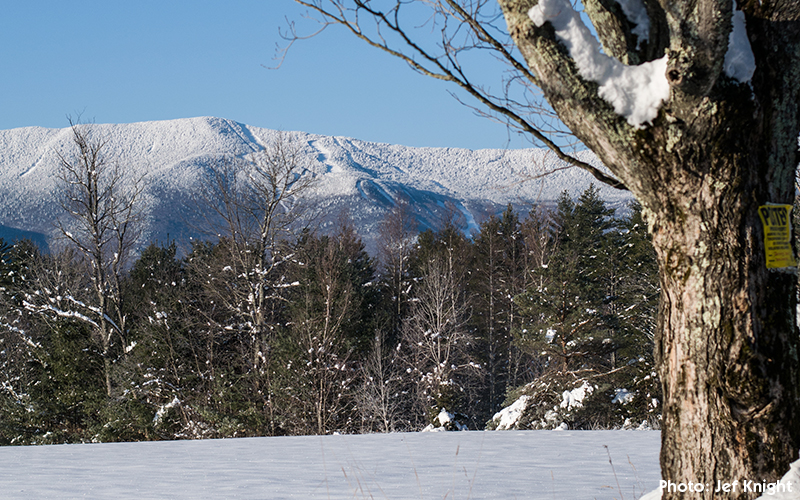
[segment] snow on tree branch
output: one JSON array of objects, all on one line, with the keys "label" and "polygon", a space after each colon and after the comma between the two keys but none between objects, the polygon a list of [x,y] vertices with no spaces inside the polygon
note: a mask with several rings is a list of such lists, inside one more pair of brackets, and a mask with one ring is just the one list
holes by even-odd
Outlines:
[{"label": "snow on tree branch", "polygon": [[598,95],[612,105],[616,113],[624,117],[630,125],[640,128],[655,119],[663,102],[669,99],[670,86],[665,75],[668,56],[635,66],[628,66],[602,52],[599,43],[574,9],[568,0],[542,0],[529,10],[529,17],[538,28],[548,22],[555,28],[556,37],[568,50],[577,67],[579,74],[585,79],[599,84]]},{"label": "snow on tree branch", "polygon": [[734,9],[732,21],[732,30],[729,37],[729,43],[724,62],[724,71],[726,75],[743,83],[749,83],[755,71],[755,58],[747,35],[744,12]]},{"label": "snow on tree branch", "polygon": [[98,324],[87,316],[75,311],[63,310],[49,304],[37,305],[25,300],[21,303],[25,309],[31,312],[38,313],[50,312],[60,317],[77,319],[85,322],[98,329]]}]

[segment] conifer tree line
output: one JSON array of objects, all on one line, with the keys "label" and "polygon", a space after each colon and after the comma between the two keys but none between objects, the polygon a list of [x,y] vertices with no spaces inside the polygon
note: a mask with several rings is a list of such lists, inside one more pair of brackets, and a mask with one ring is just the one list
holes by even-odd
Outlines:
[{"label": "conifer tree line", "polygon": [[[655,258],[637,205],[617,214],[592,186],[575,199],[563,192],[555,207],[531,206],[523,213],[511,207],[481,223],[479,232],[465,235],[453,209],[436,230],[418,232],[410,203],[399,199],[381,223],[376,253],[370,256],[346,213],[325,234],[315,229],[318,218],[308,196],[315,180],[298,147],[287,137],[279,137],[260,153],[211,164],[198,205],[209,237],[201,241],[153,243],[135,256],[133,250],[143,216],[140,208],[144,179],[129,179],[89,126],[73,124],[75,151],[61,153],[63,245],[47,254],[28,241],[0,245],[0,445],[17,444],[406,431],[428,428],[615,428],[658,424],[661,388],[653,370],[653,337],[659,290]],[[513,404],[518,414],[511,422],[501,410]]]}]

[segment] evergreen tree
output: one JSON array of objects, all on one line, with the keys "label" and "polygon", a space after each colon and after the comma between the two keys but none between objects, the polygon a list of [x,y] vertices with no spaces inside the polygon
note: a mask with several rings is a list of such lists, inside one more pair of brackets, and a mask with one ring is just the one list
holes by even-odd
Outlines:
[{"label": "evergreen tree", "polygon": [[45,432],[38,439],[46,443],[63,443],[92,441],[103,430],[106,399],[102,358],[97,351],[100,346],[96,342],[89,327],[83,322],[61,320],[52,324],[49,334],[40,344],[34,365],[37,382],[29,388],[36,422]]},{"label": "evergreen tree", "polygon": [[34,443],[49,430],[42,425],[36,412],[31,410],[35,403],[31,392],[36,384],[40,383],[39,372],[36,367],[42,354],[42,347],[38,340],[43,338],[47,325],[42,325],[41,319],[25,310],[24,305],[25,294],[30,292],[33,281],[31,267],[36,265],[41,256],[36,247],[27,240],[11,246],[4,244],[1,261],[2,287],[0,291],[0,445]]},{"label": "evergreen tree", "polygon": [[563,192],[554,213],[550,244],[555,250],[548,263],[535,270],[532,286],[517,299],[528,321],[516,340],[533,355],[538,353],[545,361],[540,375],[512,397],[525,395],[528,407],[522,426],[551,427],[566,421],[571,426],[585,427],[598,426],[611,427],[656,420],[659,392],[652,361],[652,327],[658,288],[654,272],[655,263],[638,207],[633,206],[630,215],[618,220],[612,218],[614,212],[599,197],[597,190],[590,187],[574,202]]},{"label": "evergreen tree", "polygon": [[614,292],[615,311],[630,346],[634,348],[629,355],[623,347],[622,355],[626,358],[632,358],[644,354],[651,356],[656,327],[659,294],[658,269],[656,258],[642,214],[641,205],[633,201],[629,213],[618,222],[620,230],[616,240],[617,246],[613,261],[619,265],[622,277],[619,281]]},{"label": "evergreen tree", "polygon": [[124,302],[128,305],[132,328],[126,350],[128,354],[118,367],[119,377],[125,379],[126,392],[112,406],[119,414],[119,420],[129,419],[128,427],[109,426],[119,437],[136,431],[150,439],[159,438],[170,439],[193,436],[187,429],[191,424],[193,407],[197,399],[197,377],[193,355],[194,350],[188,333],[186,272],[177,255],[177,246],[174,241],[166,245],[149,244],[134,263],[123,283]]},{"label": "evergreen tree", "polygon": [[505,397],[511,375],[511,365],[514,358],[512,339],[512,331],[518,328],[519,315],[513,298],[524,290],[527,261],[518,217],[510,204],[500,218],[493,216],[481,225],[481,230],[474,242],[470,292],[473,298],[473,323],[477,329],[476,334],[482,347],[477,350],[485,355],[480,357],[486,373],[486,409],[491,415],[499,409]]},{"label": "evergreen tree", "polygon": [[481,225],[481,230],[475,239],[474,246],[470,292],[472,296],[474,306],[472,320],[476,328],[476,336],[481,347],[478,352],[486,353],[479,358],[486,371],[486,409],[491,413],[498,411],[501,400],[505,395],[505,377],[507,373],[506,345],[509,339],[507,333],[502,325],[506,308],[503,291],[502,275],[503,257],[505,243],[500,228],[500,221],[493,216]]},{"label": "evergreen tree", "polygon": [[533,352],[543,352],[550,359],[551,367],[561,372],[598,368],[606,363],[605,355],[611,350],[610,342],[597,336],[604,321],[602,310],[605,293],[602,281],[608,247],[607,232],[612,228],[610,218],[613,213],[599,197],[596,189],[591,185],[581,196],[576,205],[565,191],[559,198],[553,217],[552,238],[555,251],[546,267],[537,269],[534,275],[538,282],[518,299],[529,321],[520,334],[519,342]]},{"label": "evergreen tree", "polygon": [[458,226],[455,210],[452,206],[448,205],[448,210],[441,222],[441,227],[436,230],[427,229],[419,234],[410,259],[410,272],[413,278],[418,278],[425,274],[425,269],[429,262],[441,258],[451,270],[455,272],[458,280],[465,283],[469,277],[470,271],[469,267],[471,247],[471,243],[462,229]]},{"label": "evergreen tree", "polygon": [[613,408],[617,422],[629,420],[637,425],[644,421],[657,424],[660,419],[662,394],[660,381],[656,373],[654,357],[654,343],[660,290],[656,257],[643,219],[640,205],[633,201],[627,214],[618,221],[619,230],[613,234],[614,250],[610,256],[616,278],[609,293],[607,314],[613,318],[613,336],[615,349],[612,360],[613,366],[619,370],[612,377],[613,387],[609,387],[606,398],[619,403]]},{"label": "evergreen tree", "polygon": [[[0,385],[0,444],[37,444],[79,442],[102,439],[107,400],[104,368],[101,355],[102,345],[87,322],[74,316],[67,303],[81,299],[77,292],[89,290],[86,284],[87,269],[68,251],[53,255],[43,255],[29,242],[21,242],[6,250],[3,260],[6,278],[0,303],[3,318],[0,322],[0,362],[4,379]],[[49,313],[45,314],[33,298],[46,294],[57,297],[50,304]],[[74,291],[77,296],[61,297],[65,290]]]}]

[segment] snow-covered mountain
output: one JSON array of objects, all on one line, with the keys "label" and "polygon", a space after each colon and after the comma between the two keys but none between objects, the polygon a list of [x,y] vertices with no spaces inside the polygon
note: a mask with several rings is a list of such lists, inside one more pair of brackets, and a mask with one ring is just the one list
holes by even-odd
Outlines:
[{"label": "snow-covered mountain", "polygon": [[[370,247],[377,235],[377,223],[401,196],[410,200],[421,229],[437,226],[445,212],[445,206],[455,207],[462,226],[468,233],[490,214],[502,211],[509,202],[524,210],[533,203],[552,203],[563,189],[576,196],[592,182],[591,176],[576,168],[558,171],[541,179],[531,178],[564,165],[551,154],[541,149],[507,150],[475,150],[444,148],[418,148],[367,142],[349,138],[322,136],[298,132],[293,135],[307,153],[316,176],[315,198],[322,212],[328,216],[327,225],[346,207],[365,241]],[[93,125],[107,142],[106,152],[117,160],[132,177],[145,176],[147,226],[141,242],[181,240],[199,236],[200,231],[188,223],[196,211],[197,193],[211,163],[224,156],[243,156],[261,148],[275,137],[276,131],[254,127],[221,118],[203,117],[168,121]],[[26,236],[44,244],[56,235],[54,222],[62,213],[56,200],[58,153],[68,154],[74,150],[70,128],[54,129],[27,127],[0,131],[0,236],[8,240]],[[630,199],[627,193],[600,185],[604,199],[618,206]],[[598,163],[590,152],[578,153],[585,162]]]}]

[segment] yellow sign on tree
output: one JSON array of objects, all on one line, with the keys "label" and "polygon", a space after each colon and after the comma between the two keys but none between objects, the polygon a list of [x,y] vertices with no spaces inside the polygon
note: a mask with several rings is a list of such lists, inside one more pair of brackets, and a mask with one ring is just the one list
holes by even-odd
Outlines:
[{"label": "yellow sign on tree", "polygon": [[769,204],[759,207],[759,213],[764,229],[764,240],[766,256],[766,265],[768,269],[795,267],[796,262],[793,254],[791,236],[791,216],[792,205]]}]

